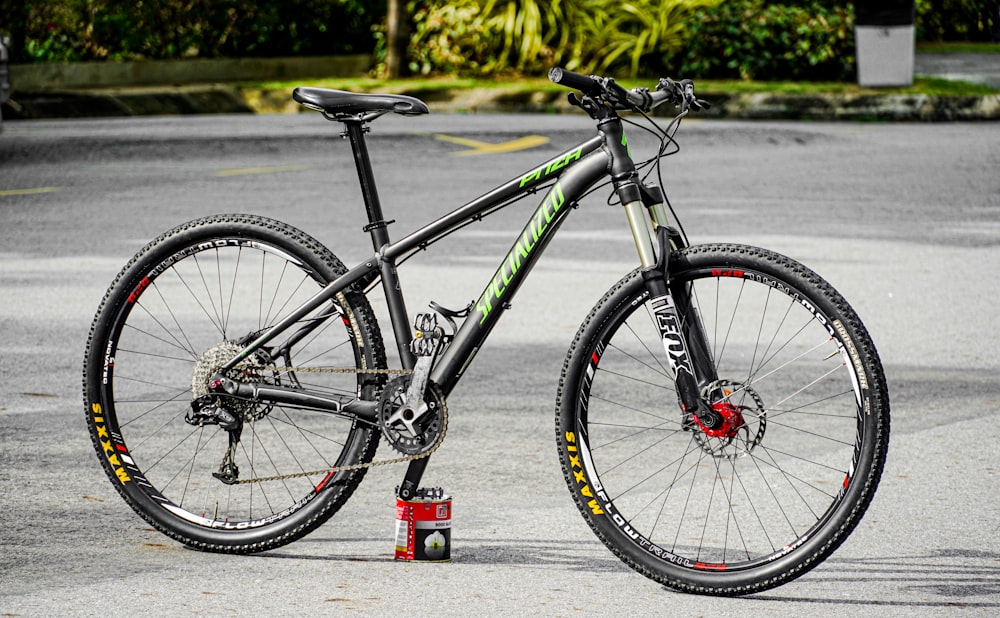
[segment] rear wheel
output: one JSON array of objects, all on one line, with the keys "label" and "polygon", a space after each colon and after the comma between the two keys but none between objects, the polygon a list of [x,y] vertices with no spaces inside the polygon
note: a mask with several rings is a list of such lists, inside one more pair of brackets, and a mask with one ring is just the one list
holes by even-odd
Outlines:
[{"label": "rear wheel", "polygon": [[681,410],[641,276],[634,271],[604,296],[580,329],[564,366],[557,410],[557,437],[564,474],[578,507],[599,538],[626,563],[654,580],[685,591],[727,595],[745,594],[776,586],[804,573],[828,556],[856,526],[875,491],[886,457],[889,426],[889,402],[881,364],[867,331],[845,300],[816,274],[787,258],[760,249],[731,245],[695,246],[671,255],[672,289],[685,292],[690,301],[677,309],[686,324],[697,316],[718,376],[702,386],[702,394],[718,415],[711,424]]},{"label": "rear wheel", "polygon": [[[346,269],[330,251],[300,231],[279,222],[255,216],[225,215],[189,222],[152,241],[124,268],[106,295],[92,327],[84,367],[84,397],[90,433],[104,470],[127,503],[156,528],[185,544],[204,550],[244,553],[271,549],[302,537],[332,516],[361,482],[365,469],[331,472],[332,467],[370,462],[381,434],[374,424],[292,405],[262,403],[228,397],[217,399],[218,407],[195,411],[191,401],[208,394],[210,378],[248,342],[268,329]],[[372,311],[365,297],[353,291],[340,294],[274,340],[274,344],[242,362],[226,376],[233,380],[375,401],[386,376],[366,370],[386,368],[384,348]]]}]

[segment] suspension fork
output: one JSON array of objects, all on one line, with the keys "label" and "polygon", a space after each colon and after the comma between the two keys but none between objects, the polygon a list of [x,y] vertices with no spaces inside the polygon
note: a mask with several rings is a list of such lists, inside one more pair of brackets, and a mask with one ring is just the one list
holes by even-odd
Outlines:
[{"label": "suspension fork", "polygon": [[[648,187],[633,181],[621,183],[618,188],[641,263],[641,274],[649,299],[654,321],[666,353],[667,364],[685,412],[695,414],[706,427],[712,428],[724,420],[712,408],[701,394],[702,388],[717,381],[717,373],[700,317],[694,307],[689,284],[672,282],[670,274],[670,247],[681,247],[683,242],[677,231],[668,227],[662,190],[658,187]],[[656,243],[655,247],[647,222],[647,211],[655,233]]]}]

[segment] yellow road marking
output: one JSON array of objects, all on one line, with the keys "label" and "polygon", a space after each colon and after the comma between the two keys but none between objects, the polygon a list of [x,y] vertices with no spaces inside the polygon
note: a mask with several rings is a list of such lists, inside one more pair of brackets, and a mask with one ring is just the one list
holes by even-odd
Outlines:
[{"label": "yellow road marking", "polygon": [[294,171],[300,171],[310,169],[314,167],[313,165],[290,165],[286,166],[253,167],[226,169],[216,171],[214,175],[220,177],[257,174],[274,173]]},{"label": "yellow road marking", "polygon": [[35,194],[49,193],[59,191],[59,187],[42,187],[38,188],[21,189],[5,190],[0,190],[0,196],[30,195]]},{"label": "yellow road marking", "polygon": [[472,139],[442,134],[432,134],[435,139],[446,142],[468,147],[468,150],[457,151],[451,154],[458,156],[507,153],[532,148],[546,144],[551,140],[545,136],[531,135],[504,142],[493,144]]}]

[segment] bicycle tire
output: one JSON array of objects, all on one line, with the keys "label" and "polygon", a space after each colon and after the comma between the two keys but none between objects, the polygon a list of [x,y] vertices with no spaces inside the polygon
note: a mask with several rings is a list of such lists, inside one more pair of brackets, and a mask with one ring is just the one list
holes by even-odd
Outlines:
[{"label": "bicycle tire", "polygon": [[578,507],[595,534],[626,564],[657,582],[685,592],[733,596],[762,591],[794,579],[820,563],[842,543],[860,521],[878,485],[888,448],[889,400],[883,370],[872,340],[853,309],[830,285],[806,267],[768,250],[716,243],[673,252],[670,258],[671,289],[689,291],[689,306],[677,308],[683,322],[696,310],[720,379],[702,392],[717,392],[713,405],[728,422],[713,430],[681,410],[639,271],[626,275],[601,299],[581,326],[566,357],[557,400],[557,441],[564,477]]},{"label": "bicycle tire", "polygon": [[[242,419],[242,430],[231,452],[237,483],[216,478],[230,449],[229,433],[217,424],[185,421],[195,395],[204,392],[210,375],[253,337],[261,333],[346,270],[333,253],[302,231],[277,221],[252,215],[218,215],[185,223],[150,242],[124,267],[106,293],[91,328],[84,362],[83,385],[87,425],[103,468],[125,502],[156,529],[190,547],[214,552],[251,553],[276,548],[307,535],[335,514],[361,482],[366,469],[329,472],[331,467],[371,462],[381,433],[373,424],[286,405],[232,404],[231,412]],[[305,318],[302,324],[322,310],[334,315],[275,358],[250,358],[234,370],[257,381],[376,399],[386,376],[354,369],[386,369],[386,358],[380,331],[366,297],[350,289]],[[302,372],[301,367],[348,368],[351,372]]]}]

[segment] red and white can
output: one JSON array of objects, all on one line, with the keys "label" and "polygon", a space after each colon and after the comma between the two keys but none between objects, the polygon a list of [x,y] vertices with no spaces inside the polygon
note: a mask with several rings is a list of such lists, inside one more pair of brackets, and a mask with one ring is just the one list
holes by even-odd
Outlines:
[{"label": "red and white can", "polygon": [[397,499],[396,510],[396,539],[395,560],[441,562],[450,561],[452,498],[444,495],[440,488],[434,489],[420,489],[413,500]]}]

